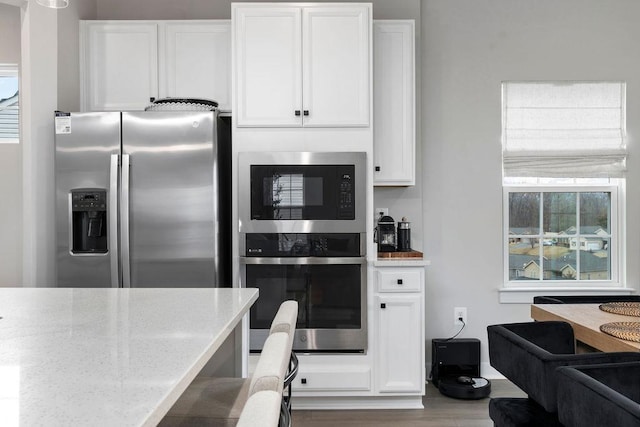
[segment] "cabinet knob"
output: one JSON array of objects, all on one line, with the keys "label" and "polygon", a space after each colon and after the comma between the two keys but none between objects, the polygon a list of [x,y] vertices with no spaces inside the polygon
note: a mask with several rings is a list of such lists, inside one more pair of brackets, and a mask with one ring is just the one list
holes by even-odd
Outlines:
[{"label": "cabinet knob", "polygon": [[301,115],[301,111],[299,110],[295,110],[294,112],[295,116],[299,116]]},{"label": "cabinet knob", "polygon": [[386,303],[381,303],[380,306],[383,310],[384,309],[386,308]]},{"label": "cabinet knob", "polygon": [[381,168],[380,166],[375,166],[375,171],[378,172],[382,169]]},{"label": "cabinet knob", "polygon": [[398,285],[402,285],[403,283],[403,279],[397,279],[397,283]]},{"label": "cabinet knob", "polygon": [[301,384],[307,384],[307,379],[305,378],[301,378]]},{"label": "cabinet knob", "polygon": [[303,113],[304,116],[309,116],[309,110],[304,110]]}]

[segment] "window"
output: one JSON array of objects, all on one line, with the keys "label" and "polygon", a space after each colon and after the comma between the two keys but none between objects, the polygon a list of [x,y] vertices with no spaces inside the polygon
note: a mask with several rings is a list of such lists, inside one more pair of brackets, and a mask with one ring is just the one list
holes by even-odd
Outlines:
[{"label": "window", "polygon": [[616,268],[619,253],[617,244],[618,228],[618,197],[619,187],[616,179],[606,184],[580,184],[559,186],[539,185],[505,185],[507,256],[507,282],[518,282],[526,284],[562,285],[569,286],[583,282],[596,283],[600,286],[618,282],[618,272]]},{"label": "window", "polygon": [[625,84],[618,82],[503,82],[503,163],[505,271],[505,288],[609,288],[622,286],[621,269],[623,254],[623,222],[626,155],[625,138]]},{"label": "window", "polygon": [[18,68],[16,64],[0,64],[0,143],[19,143],[19,107]]}]

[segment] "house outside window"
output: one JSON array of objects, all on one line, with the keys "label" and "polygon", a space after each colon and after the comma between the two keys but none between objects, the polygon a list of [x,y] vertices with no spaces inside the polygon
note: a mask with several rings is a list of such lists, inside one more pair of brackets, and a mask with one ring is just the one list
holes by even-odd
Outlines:
[{"label": "house outside window", "polygon": [[533,288],[548,289],[595,289],[624,287],[622,268],[624,261],[623,216],[624,208],[626,155],[625,136],[625,84],[621,82],[504,82],[503,87],[503,144],[504,270],[504,289]]},{"label": "house outside window", "polygon": [[0,64],[0,143],[18,143],[20,134],[19,129],[19,93],[18,70],[17,64]]}]

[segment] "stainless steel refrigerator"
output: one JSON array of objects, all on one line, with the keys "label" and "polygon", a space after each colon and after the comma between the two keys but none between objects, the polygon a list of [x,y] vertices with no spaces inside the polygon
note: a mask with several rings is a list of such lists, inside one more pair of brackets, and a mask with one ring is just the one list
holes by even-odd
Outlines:
[{"label": "stainless steel refrigerator", "polygon": [[229,214],[230,186],[229,164],[230,138],[229,126],[218,117],[217,111],[146,111],[142,112],[118,112],[56,113],[55,145],[57,253],[57,285],[61,287],[200,287],[229,286],[230,260]]}]

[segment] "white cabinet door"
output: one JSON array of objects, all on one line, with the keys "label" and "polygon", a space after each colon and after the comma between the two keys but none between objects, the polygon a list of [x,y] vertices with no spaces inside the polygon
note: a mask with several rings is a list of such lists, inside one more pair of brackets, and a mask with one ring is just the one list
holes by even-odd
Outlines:
[{"label": "white cabinet door", "polygon": [[393,295],[376,296],[375,310],[377,319],[376,326],[376,334],[377,356],[376,371],[377,391],[381,393],[394,392],[422,392],[425,379],[423,371],[424,358],[423,354],[424,340],[422,329],[421,294],[399,296]]},{"label": "white cabinet door", "polygon": [[235,36],[236,90],[236,114],[238,126],[276,126],[281,127],[301,125],[302,94],[301,89],[301,8],[272,6],[266,7],[234,7]]},{"label": "white cabinet door", "polygon": [[83,21],[81,29],[83,33],[83,53],[84,57],[82,74],[84,78],[83,110],[94,111],[142,110],[150,103],[150,99],[158,96],[157,24],[136,22],[115,24]]},{"label": "white cabinet door", "polygon": [[189,98],[203,98],[217,101],[221,110],[226,111],[231,111],[231,21],[221,21],[168,22],[161,24],[160,51],[160,97]]},{"label": "white cabinet door", "polygon": [[303,109],[305,113],[303,120],[304,126],[326,126],[333,127],[356,126],[367,127],[370,121],[370,24],[369,9],[361,6],[341,7],[328,7],[312,7],[303,9]]},{"label": "white cabinet door", "polygon": [[371,20],[369,7],[340,4],[308,7],[254,4],[250,5],[237,4],[232,7],[236,84],[235,112],[238,126],[277,127],[368,127],[370,122],[371,63],[370,44]]},{"label": "white cabinet door", "polygon": [[373,69],[374,81],[374,185],[415,185],[415,71],[414,20],[384,21],[374,21],[373,28],[374,39],[373,43],[374,55]]}]

